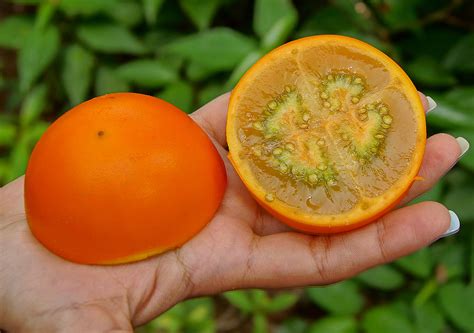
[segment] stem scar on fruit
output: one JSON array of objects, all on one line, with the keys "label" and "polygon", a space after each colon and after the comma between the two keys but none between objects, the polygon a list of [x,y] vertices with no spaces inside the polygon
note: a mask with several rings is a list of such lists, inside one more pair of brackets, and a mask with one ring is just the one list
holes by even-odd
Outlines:
[{"label": "stem scar on fruit", "polygon": [[380,51],[369,45],[353,38],[331,35],[322,35],[304,38],[288,43],[270,52],[249,69],[232,92],[229,105],[226,134],[229,147],[229,158],[248,189],[258,202],[273,215],[294,228],[311,233],[329,233],[349,230],[373,221],[395,207],[415,180],[421,164],[426,141],[425,115],[418,92],[408,77],[396,63]]}]

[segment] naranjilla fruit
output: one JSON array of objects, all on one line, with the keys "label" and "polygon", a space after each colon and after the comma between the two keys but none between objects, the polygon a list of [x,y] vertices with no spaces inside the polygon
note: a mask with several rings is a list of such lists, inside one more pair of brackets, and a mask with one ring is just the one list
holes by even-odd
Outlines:
[{"label": "naranjilla fruit", "polygon": [[118,93],[95,98],[79,105],[64,114],[49,127],[34,149],[27,167],[25,183],[25,201],[27,217],[30,228],[38,240],[55,254],[77,263],[100,264],[120,263],[138,260],[180,246],[199,231],[210,221],[220,204],[226,185],[226,175],[223,162],[209,138],[186,114],[167,102],[150,96],[130,93]]},{"label": "naranjilla fruit", "polygon": [[300,39],[281,46],[260,59],[242,78],[232,93],[228,112],[227,137],[230,152],[229,156],[238,173],[254,197],[271,213],[294,228],[313,233],[328,233],[349,230],[373,221],[394,207],[402,198],[416,178],[422,161],[426,138],[425,117],[421,100],[412,82],[398,65],[382,52],[358,40],[340,36],[324,35]]}]

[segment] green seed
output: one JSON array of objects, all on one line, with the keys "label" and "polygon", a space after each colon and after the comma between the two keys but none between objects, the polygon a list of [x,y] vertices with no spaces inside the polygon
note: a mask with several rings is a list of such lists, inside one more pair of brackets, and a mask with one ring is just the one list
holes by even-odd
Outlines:
[{"label": "green seed", "polygon": [[384,135],[383,134],[379,134],[379,133],[375,135],[375,138],[379,139],[383,139],[384,137]]},{"label": "green seed", "polygon": [[317,145],[322,146],[326,145],[325,144],[325,140],[324,139],[320,139],[317,141]]},{"label": "green seed", "polygon": [[263,126],[261,122],[254,122],[253,125],[254,128],[258,130],[263,130]]},{"label": "green seed", "polygon": [[362,83],[362,79],[360,78],[356,78],[354,81],[355,84],[359,84]]},{"label": "green seed", "polygon": [[359,102],[359,98],[355,97],[354,96],[351,100],[353,104],[354,103],[355,104]]},{"label": "green seed", "polygon": [[283,163],[279,165],[279,167],[280,171],[284,173],[288,171],[288,166],[285,164]]},{"label": "green seed", "polygon": [[382,128],[386,129],[390,128],[390,125],[383,123],[381,125]]},{"label": "green seed", "polygon": [[331,186],[335,186],[337,185],[337,181],[335,179],[332,179],[328,180],[328,185]]},{"label": "green seed", "polygon": [[298,126],[302,129],[307,129],[308,128],[308,124],[301,124]]},{"label": "green seed", "polygon": [[290,151],[294,151],[295,149],[295,148],[294,144],[290,143],[287,143],[285,146],[286,149]]},{"label": "green seed", "polygon": [[388,109],[385,107],[381,107],[379,111],[380,114],[383,115],[384,115],[388,113]]},{"label": "green seed", "polygon": [[374,105],[372,104],[368,104],[367,107],[368,110],[373,110],[374,109]]},{"label": "green seed", "polygon": [[329,97],[327,93],[323,92],[320,94],[320,97],[323,99],[327,99]]},{"label": "green seed", "polygon": [[311,174],[308,176],[308,180],[309,182],[314,184],[315,183],[318,181],[318,176],[315,174]]},{"label": "green seed", "polygon": [[359,116],[359,120],[364,121],[366,121],[368,119],[368,115],[366,114],[360,114]]},{"label": "green seed", "polygon": [[391,124],[393,119],[392,118],[390,115],[384,115],[382,119],[384,123],[389,125],[390,124]]},{"label": "green seed", "polygon": [[292,89],[290,86],[286,86],[285,89],[285,91],[289,93],[290,91],[291,93]]},{"label": "green seed", "polygon": [[327,165],[322,163],[320,164],[319,164],[317,168],[322,171],[326,170],[327,169]]},{"label": "green seed", "polygon": [[364,108],[362,108],[358,110],[359,115],[360,114],[363,114],[367,112],[368,111]]},{"label": "green seed", "polygon": [[256,147],[252,147],[253,154],[258,157],[260,157],[262,155],[261,150],[260,148]]},{"label": "green seed", "polygon": [[265,197],[266,201],[271,202],[274,200],[274,195],[270,193],[266,194]]},{"label": "green seed", "polygon": [[303,121],[307,122],[310,118],[310,115],[308,113],[304,113],[302,119],[303,117]]},{"label": "green seed", "polygon": [[284,151],[280,148],[276,148],[273,150],[273,154],[277,156],[278,155],[279,155]]},{"label": "green seed", "polygon": [[268,103],[268,107],[272,110],[275,110],[276,109],[278,105],[277,103],[278,102],[272,101]]},{"label": "green seed", "polygon": [[377,152],[377,148],[375,147],[373,147],[370,149],[372,153],[376,153]]},{"label": "green seed", "polygon": [[330,103],[326,101],[327,102],[324,102],[323,106],[324,104],[324,107],[328,108],[332,105]]},{"label": "green seed", "polygon": [[328,80],[332,81],[334,79],[333,75],[328,75],[327,78]]}]

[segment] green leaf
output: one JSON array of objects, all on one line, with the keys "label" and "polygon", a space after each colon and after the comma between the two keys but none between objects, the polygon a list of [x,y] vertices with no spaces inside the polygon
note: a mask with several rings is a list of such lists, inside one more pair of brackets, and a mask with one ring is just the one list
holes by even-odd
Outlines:
[{"label": "green leaf", "polygon": [[204,105],[212,100],[222,94],[226,91],[223,84],[215,83],[210,83],[201,90],[198,94],[198,107],[200,107]]},{"label": "green leaf", "polygon": [[249,292],[251,300],[254,306],[254,312],[265,312],[265,311],[270,304],[271,300],[267,292],[263,290],[259,289],[253,289],[249,291]]},{"label": "green leaf", "polygon": [[431,274],[433,267],[433,258],[431,252],[429,248],[424,248],[412,254],[404,257],[394,262],[396,265],[416,277],[421,278],[428,278]]},{"label": "green leaf", "polygon": [[296,16],[297,13],[291,1],[289,0],[257,0],[255,3],[253,23],[253,28],[255,32],[259,37],[264,38],[265,36],[273,27],[279,20],[287,16]]},{"label": "green leaf", "polygon": [[292,317],[288,319],[285,319],[277,328],[276,333],[308,333],[308,325],[306,321],[298,317]]},{"label": "green leaf", "polygon": [[180,5],[183,10],[186,14],[191,20],[198,29],[201,30],[208,28],[221,2],[220,0],[208,0],[204,1],[200,0],[179,0]]},{"label": "green leaf", "polygon": [[4,48],[19,49],[23,44],[26,38],[33,29],[33,21],[30,16],[19,15],[7,17],[0,22],[0,47]]},{"label": "green leaf", "polygon": [[126,27],[131,27],[135,26],[141,22],[143,18],[142,7],[140,4],[133,0],[122,0],[111,10],[107,11],[107,14],[117,22]]},{"label": "green leaf", "polygon": [[25,93],[42,74],[55,58],[59,47],[59,32],[57,28],[52,26],[45,29],[35,29],[29,34],[19,52],[18,59],[18,68],[20,80],[20,90]]},{"label": "green leaf", "polygon": [[211,75],[215,72],[215,70],[202,65],[202,64],[192,61],[187,65],[186,70],[186,77],[190,80],[194,82],[201,81],[205,79]]},{"label": "green leaf", "polygon": [[5,121],[0,120],[0,147],[3,146],[10,146],[14,144],[17,133],[17,127],[13,123]]},{"label": "green leaf", "polygon": [[157,88],[177,80],[178,76],[174,70],[163,64],[158,60],[144,59],[139,60],[135,60],[122,65],[117,68],[117,74],[122,78],[138,86],[149,88]]},{"label": "green leaf", "polygon": [[440,311],[436,305],[432,302],[427,302],[421,306],[413,308],[415,320],[414,323],[416,333],[440,333],[444,331],[445,325],[445,321]]},{"label": "green leaf", "polygon": [[55,13],[56,9],[56,4],[53,3],[48,1],[45,1],[41,3],[41,4],[38,8],[36,13],[35,24],[35,29],[44,29],[51,21]]},{"label": "green leaf", "polygon": [[96,80],[95,85],[95,94],[98,96],[110,93],[121,92],[126,92],[131,90],[128,84],[125,80],[118,76],[116,72],[107,67],[100,67],[97,72]]},{"label": "green leaf", "polygon": [[40,84],[31,90],[25,99],[23,103],[20,111],[19,120],[22,127],[25,127],[37,121],[40,116],[44,110],[46,106],[47,102],[47,98],[48,88],[46,84]]},{"label": "green leaf", "polygon": [[457,81],[454,75],[441,66],[437,60],[431,57],[423,56],[418,57],[407,65],[406,68],[411,78],[418,83],[426,86],[435,87],[441,87],[450,86],[454,85]]},{"label": "green leaf", "polygon": [[266,51],[270,50],[280,45],[285,42],[295,27],[297,23],[297,17],[296,10],[288,15],[282,18],[275,22],[271,28],[264,36],[261,41],[262,49]]},{"label": "green leaf", "polygon": [[474,222],[474,215],[473,194],[474,182],[471,181],[456,187],[452,187],[448,192],[445,197],[444,204],[452,210],[455,211],[459,218],[463,223],[470,222]]},{"label": "green leaf", "polygon": [[266,306],[265,311],[268,313],[272,313],[284,311],[290,308],[296,304],[298,300],[298,295],[294,293],[285,292],[281,292],[271,299],[270,303]]},{"label": "green leaf", "polygon": [[466,36],[460,40],[455,45],[449,52],[446,57],[445,62],[446,68],[453,69],[459,71],[466,71],[470,72],[474,71],[474,32]]},{"label": "green leaf", "polygon": [[463,107],[467,110],[473,111],[471,110],[474,109],[474,86],[457,86],[447,92],[444,96],[446,100],[456,106]]},{"label": "green leaf", "polygon": [[363,272],[356,277],[365,284],[376,289],[385,290],[393,290],[398,288],[402,286],[405,281],[403,274],[402,274],[390,265],[382,265]]},{"label": "green leaf", "polygon": [[96,51],[106,53],[116,53],[139,54],[143,54],[146,50],[142,42],[135,37],[131,32],[122,26],[108,23],[96,23],[94,24],[82,24],[77,30],[77,34],[80,40],[88,46]]},{"label": "green leaf", "polygon": [[97,14],[105,12],[109,12],[117,9],[118,4],[117,0],[62,0],[58,1],[59,5],[59,9],[64,12],[69,16],[78,15],[83,15],[88,16]]},{"label": "green leaf", "polygon": [[397,31],[406,28],[415,28],[415,24],[417,23],[417,7],[421,1],[409,0],[384,0],[383,3],[377,3],[377,1],[372,0],[371,2],[376,4],[377,10],[383,19],[386,24],[393,30]]},{"label": "green leaf", "polygon": [[463,128],[474,128],[474,115],[469,107],[462,104],[462,100],[455,101],[451,98],[448,98],[448,94],[444,96],[433,94],[429,94],[434,98],[437,103],[437,107],[435,112],[430,112],[427,117],[427,122],[431,125],[437,126],[441,128],[450,128],[454,129]]},{"label": "green leaf", "polygon": [[268,333],[269,331],[269,329],[267,319],[263,314],[258,313],[253,316],[253,326],[252,333]]},{"label": "green leaf", "polygon": [[25,136],[20,136],[19,140],[16,142],[11,151],[9,159],[9,169],[7,173],[5,179],[7,183],[21,176],[25,172],[31,148],[30,149],[30,144]]},{"label": "green leaf", "polygon": [[32,148],[37,142],[48,128],[51,125],[47,122],[43,121],[38,121],[33,124],[26,130],[28,131],[24,133],[25,139],[29,144],[30,148]]},{"label": "green leaf", "polygon": [[76,44],[66,47],[61,77],[62,82],[69,100],[70,104],[75,105],[81,103],[87,98],[92,78],[91,74],[94,64],[94,55],[82,47]]},{"label": "green leaf", "polygon": [[357,284],[353,281],[348,280],[324,287],[315,287],[307,289],[308,295],[311,300],[322,308],[333,314],[342,315],[349,315],[357,313],[361,310],[364,305],[364,298],[358,289]]},{"label": "green leaf", "polygon": [[249,313],[254,311],[254,305],[251,300],[248,293],[245,291],[241,291],[237,290],[239,291],[233,291],[227,292],[223,294],[224,298],[231,304],[240,310],[245,313]]},{"label": "green leaf", "polygon": [[371,309],[367,311],[363,317],[362,322],[362,326],[365,333],[402,333],[415,333],[414,328],[407,317],[400,311],[393,307],[389,306],[378,306]]},{"label": "green leaf", "polygon": [[317,11],[306,19],[302,24],[301,28],[297,32],[296,34],[298,38],[319,34],[338,34],[342,32],[354,29],[354,24],[346,12],[335,6],[326,6]]},{"label": "green leaf", "polygon": [[[469,149],[462,157],[459,161],[458,163],[464,166],[472,171],[474,171],[474,149]],[[461,129],[459,130],[455,130],[450,133],[456,137],[463,137],[469,142],[474,145],[474,129],[464,129],[466,130]]]},{"label": "green leaf", "polygon": [[231,90],[250,67],[255,63],[262,57],[263,53],[261,50],[257,50],[250,53],[244,58],[241,61],[234,69],[226,82],[225,87],[227,90]]},{"label": "green leaf", "polygon": [[185,82],[181,81],[177,81],[166,86],[165,89],[160,92],[156,96],[176,106],[182,110],[187,113],[191,113],[193,110],[193,87],[189,84]]},{"label": "green leaf", "polygon": [[442,242],[438,242],[431,247],[433,252],[433,257],[436,258],[436,261],[439,266],[445,273],[448,280],[453,278],[462,277],[466,274],[466,264],[467,260],[466,249],[465,243],[457,242],[452,244],[451,240],[446,240]]},{"label": "green leaf", "polygon": [[474,285],[465,285],[460,282],[452,282],[441,287],[438,295],[440,304],[442,308],[452,323],[458,328],[463,331],[469,332],[474,331]]},{"label": "green leaf", "polygon": [[256,47],[255,41],[231,29],[222,27],[209,30],[179,38],[165,47],[166,51],[183,57],[188,60],[200,65],[214,72],[231,69],[236,65],[249,53],[253,51]]},{"label": "green leaf", "polygon": [[143,9],[145,16],[146,21],[150,26],[155,24],[157,19],[158,14],[164,1],[165,0],[142,0],[143,5]]},{"label": "green leaf", "polygon": [[348,316],[329,316],[315,322],[315,323],[310,326],[309,333],[357,333],[357,322],[355,318]]}]

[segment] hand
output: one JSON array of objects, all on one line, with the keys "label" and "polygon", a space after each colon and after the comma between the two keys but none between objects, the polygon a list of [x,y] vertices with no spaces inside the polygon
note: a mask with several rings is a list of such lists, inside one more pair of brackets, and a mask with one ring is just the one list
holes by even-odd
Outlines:
[{"label": "hand", "polygon": [[[38,243],[29,230],[25,218],[23,202],[23,178],[18,179],[0,190],[0,327],[13,332],[82,332],[99,331],[132,332],[134,326],[144,324],[178,302],[189,297],[212,294],[231,289],[255,287],[264,288],[277,288],[327,284],[348,278],[375,265],[386,263],[430,244],[448,229],[450,221],[448,210],[436,202],[427,202],[394,210],[376,222],[351,232],[327,236],[310,236],[293,231],[265,212],[251,197],[226,158],[225,126],[228,97],[226,93],[194,113],[192,117],[208,134],[214,142],[226,164],[228,179],[228,188],[220,208],[211,222],[197,235],[182,247],[137,263],[114,266],[93,266],[74,264],[55,256]],[[455,164],[461,152],[457,141],[448,134],[436,134],[428,140],[422,168],[420,174],[426,180],[414,183],[403,203],[405,203],[425,192]]]}]

